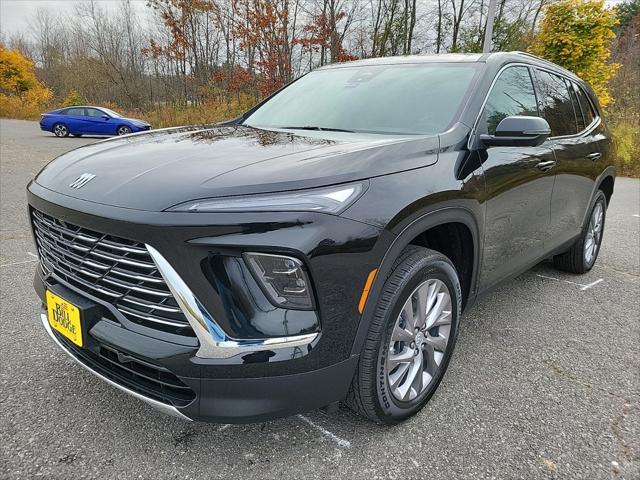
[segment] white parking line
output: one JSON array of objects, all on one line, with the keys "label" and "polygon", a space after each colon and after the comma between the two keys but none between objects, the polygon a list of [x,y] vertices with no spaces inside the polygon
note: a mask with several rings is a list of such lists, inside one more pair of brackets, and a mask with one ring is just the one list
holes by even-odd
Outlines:
[{"label": "white parking line", "polygon": [[638,214],[634,214],[631,216],[638,218],[640,218],[640,215]]},{"label": "white parking line", "polygon": [[27,251],[26,254],[35,258],[35,259],[39,259],[37,255],[31,252]]},{"label": "white parking line", "polygon": [[551,280],[564,282],[565,283],[573,285],[580,287],[580,290],[583,291],[587,290],[600,283],[604,280],[601,278],[587,285],[570,281],[549,276],[538,274],[535,275],[538,276],[538,277]]},{"label": "white parking line", "polygon": [[339,446],[343,448],[351,448],[351,443],[347,440],[343,439],[319,425],[318,425],[308,418],[302,414],[298,414],[297,417],[320,432],[325,436],[336,443]]},{"label": "white parking line", "polygon": [[583,291],[588,289],[603,281],[603,279],[602,278],[582,287],[581,290]]},{"label": "white parking line", "polygon": [[221,432],[225,430],[231,426],[230,424],[225,424],[223,425],[218,428],[218,432]]}]

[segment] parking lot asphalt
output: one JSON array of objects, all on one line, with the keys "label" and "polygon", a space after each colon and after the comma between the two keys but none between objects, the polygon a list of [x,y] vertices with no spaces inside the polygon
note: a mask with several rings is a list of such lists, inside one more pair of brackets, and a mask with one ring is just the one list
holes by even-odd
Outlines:
[{"label": "parking lot asphalt", "polygon": [[371,424],[343,407],[331,414],[318,411],[267,423],[246,425],[212,425],[184,422],[161,414],[104,383],[72,362],[47,336],[38,318],[40,306],[31,284],[36,263],[26,212],[25,186],[43,165],[60,153],[96,140],[92,138],[57,138],[39,131],[37,123],[0,119],[0,478],[15,479],[130,479],[308,479],[472,479],[481,478],[516,479],[639,479],[640,471],[640,180],[617,178],[600,256],[593,270],[582,277],[561,273],[545,262],[484,296],[465,316],[453,360],[438,391],[422,412],[404,424],[390,428]]}]

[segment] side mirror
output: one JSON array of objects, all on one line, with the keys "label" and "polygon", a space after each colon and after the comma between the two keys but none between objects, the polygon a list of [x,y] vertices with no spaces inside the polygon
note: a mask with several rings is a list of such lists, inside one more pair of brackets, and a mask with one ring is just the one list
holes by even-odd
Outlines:
[{"label": "side mirror", "polygon": [[109,117],[109,116],[105,114],[106,115],[102,115],[101,118],[103,118],[104,120],[108,120],[112,117]]},{"label": "side mirror", "polygon": [[530,147],[535,147],[540,145],[546,141],[551,132],[548,122],[543,118],[531,116],[508,116],[501,121],[496,128],[495,135],[480,135],[481,142],[487,147],[495,146]]}]

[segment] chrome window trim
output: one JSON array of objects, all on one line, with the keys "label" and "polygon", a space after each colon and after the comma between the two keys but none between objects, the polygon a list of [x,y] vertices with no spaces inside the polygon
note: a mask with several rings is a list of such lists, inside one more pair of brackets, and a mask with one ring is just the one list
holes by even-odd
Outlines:
[{"label": "chrome window trim", "polygon": [[261,339],[235,339],[228,336],[207,311],[179,275],[162,255],[153,247],[147,244],[146,247],[161,274],[201,344],[195,356],[202,358],[209,358],[226,359],[237,355],[269,350],[284,348],[300,347],[312,343],[320,334],[314,333],[292,336]]},{"label": "chrome window trim", "polygon": [[[486,94],[472,127],[467,144],[468,149],[472,149],[472,141],[477,135],[477,131],[479,122],[489,97],[499,77],[507,68],[520,66],[527,67],[530,71],[531,81],[532,79],[535,94],[537,99],[538,94],[535,82],[537,81],[531,71],[537,69],[560,76],[575,83],[577,81],[570,76],[552,69],[524,62],[512,62],[502,66],[495,76]],[[545,141],[552,141],[557,139],[574,138],[588,134],[601,123],[601,118],[598,109],[596,109],[590,97],[584,92],[592,107],[595,114],[594,120],[582,131],[572,135],[550,137]],[[579,88],[583,88],[582,87],[576,83]],[[543,118],[542,113],[540,118]]]},{"label": "chrome window trim", "polygon": [[180,410],[173,406],[158,401],[140,394],[139,393],[129,389],[122,385],[115,382],[89,367],[72,354],[55,336],[49,324],[46,309],[42,307],[40,318],[45,329],[55,344],[59,347],[78,364],[91,373],[100,379],[112,386],[148,404],[154,408],[166,414],[188,421],[192,421],[192,419],[183,414]]},{"label": "chrome window trim", "polygon": [[[589,95],[585,91],[585,95],[595,114],[593,121],[581,131],[575,134],[550,137],[547,139],[549,140],[577,138],[589,133],[602,122],[598,109],[593,104]],[[567,75],[549,68],[542,67],[531,64],[531,68],[536,69],[559,76],[571,83],[575,83],[579,88],[583,88],[575,82],[576,80]]]}]

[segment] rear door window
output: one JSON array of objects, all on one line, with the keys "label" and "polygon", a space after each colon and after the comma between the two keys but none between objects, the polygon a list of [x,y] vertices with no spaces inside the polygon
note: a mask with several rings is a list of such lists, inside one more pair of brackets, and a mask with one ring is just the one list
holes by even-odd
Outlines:
[{"label": "rear door window", "polygon": [[67,115],[78,116],[84,116],[85,114],[85,109],[83,108],[69,108],[66,113]]},{"label": "rear door window", "polygon": [[537,106],[536,98],[529,68],[522,66],[514,66],[506,69],[499,75],[489,95],[484,111],[488,133],[493,135],[500,121],[509,116],[539,116]]},{"label": "rear door window", "polygon": [[551,136],[563,136],[576,134],[578,130],[574,108],[570,93],[566,83],[563,77],[544,71],[538,70],[539,85],[543,117],[547,120],[551,128]]}]

